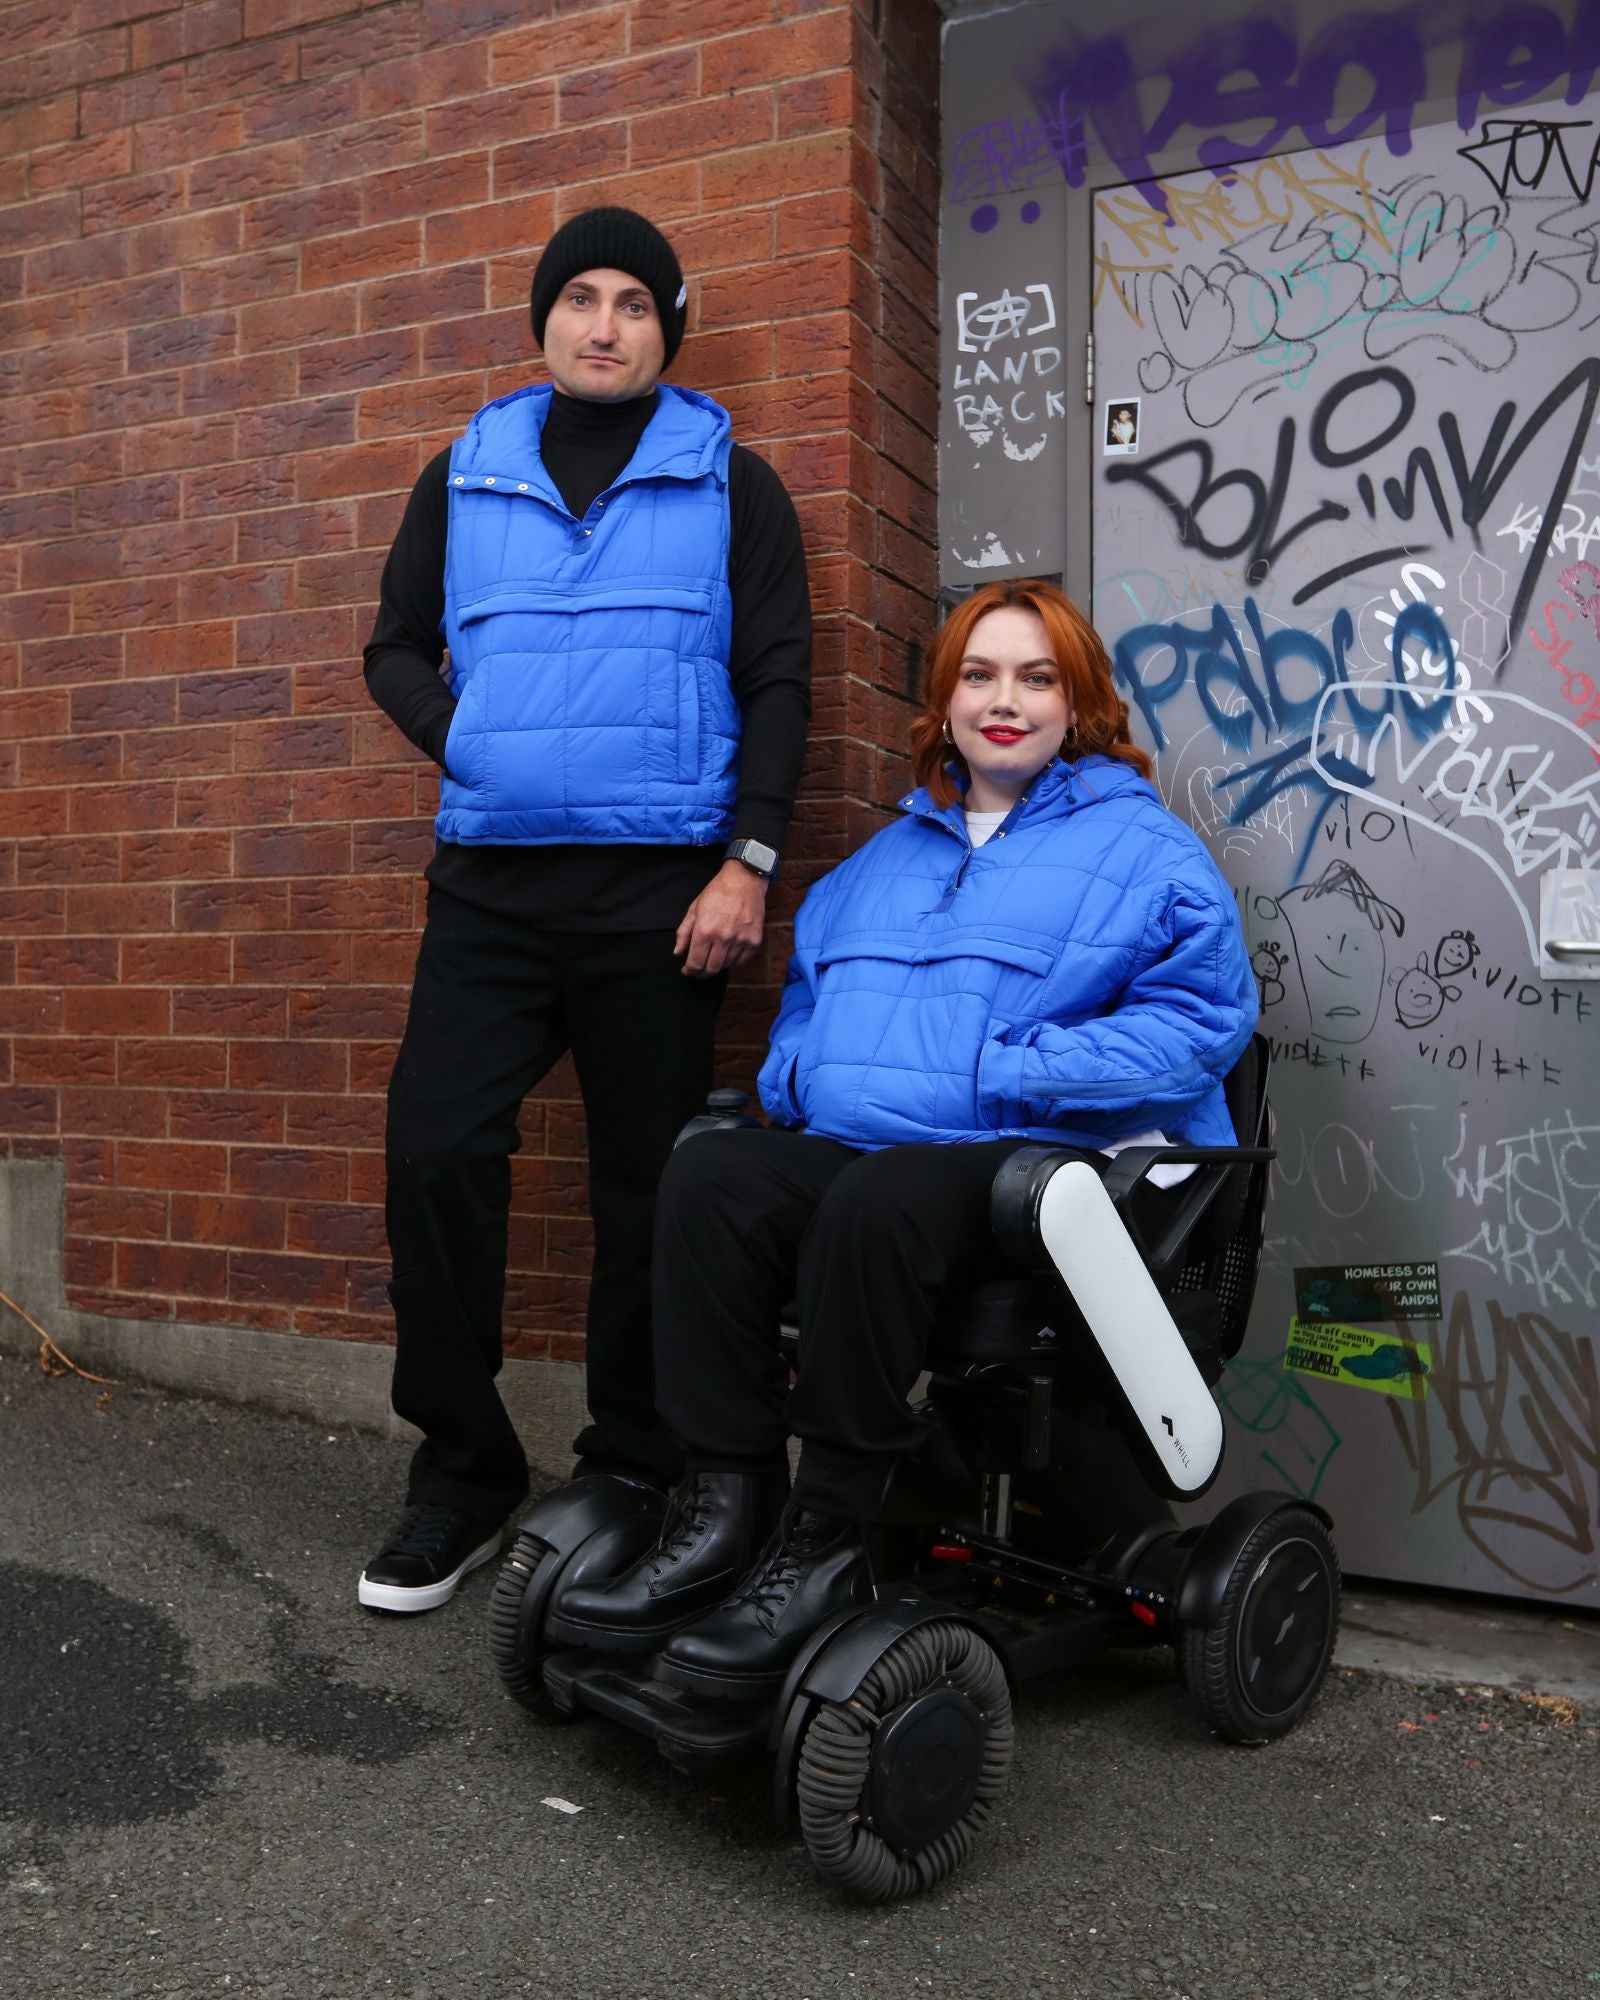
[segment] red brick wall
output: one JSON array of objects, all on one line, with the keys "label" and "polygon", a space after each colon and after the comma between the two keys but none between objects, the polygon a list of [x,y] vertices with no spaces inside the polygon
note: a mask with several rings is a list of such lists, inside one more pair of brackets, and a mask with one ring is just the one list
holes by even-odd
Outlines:
[{"label": "red brick wall", "polygon": [[[358,667],[383,556],[413,476],[479,404],[532,376],[526,294],[536,252],[555,222],[598,199],[638,205],[669,229],[691,278],[691,331],[674,377],[726,401],[742,439],[771,455],[801,510],[819,619],[817,714],[795,854],[778,906],[871,826],[900,781],[906,686],[934,592],[936,18],[931,0],[873,10],[800,0],[182,0],[14,0],[0,7],[0,360],[6,391],[0,437],[0,1150],[66,1161],[68,1296],[85,1310],[366,1339],[385,1334],[381,1098],[414,953],[436,775],[367,702]],[[581,1117],[564,1069],[527,1106],[517,1184],[507,1345],[513,1354],[576,1353],[587,1259]],[[782,933],[726,1014],[727,1075],[747,1075],[782,968]]]}]

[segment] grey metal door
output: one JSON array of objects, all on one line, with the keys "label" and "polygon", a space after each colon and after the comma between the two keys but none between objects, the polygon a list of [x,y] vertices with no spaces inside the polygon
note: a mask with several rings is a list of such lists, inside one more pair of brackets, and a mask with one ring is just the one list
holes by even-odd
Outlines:
[{"label": "grey metal door", "polygon": [[1247,1347],[1224,1380],[1232,1487],[1280,1483],[1331,1508],[1347,1565],[1362,1573],[1600,1604],[1600,1392],[1595,1359],[1600,1273],[1600,957],[1600,721],[1600,194],[1598,94],[1573,108],[1415,131],[1403,158],[1366,139],[1094,193],[1093,610],[1168,802],[1204,833],[1239,898],[1274,1054],[1278,1147],[1266,1263]]}]

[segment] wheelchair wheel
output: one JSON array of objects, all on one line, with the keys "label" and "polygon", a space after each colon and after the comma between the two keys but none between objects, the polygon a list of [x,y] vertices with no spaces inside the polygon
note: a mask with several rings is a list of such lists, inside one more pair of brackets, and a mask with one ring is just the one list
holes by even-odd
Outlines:
[{"label": "wheelchair wheel", "polygon": [[939,1620],[908,1630],[881,1653],[846,1701],[823,1703],[804,1730],[795,1776],[799,1821],[809,1856],[820,1874],[865,1901],[880,1901],[917,1894],[944,1879],[965,1857],[1005,1786],[1015,1746],[1011,1702],[1001,1661],[982,1637],[965,1625]]},{"label": "wheelchair wheel", "polygon": [[491,1596],[488,1612],[490,1651],[507,1693],[529,1712],[547,1719],[568,1719],[547,1694],[543,1677],[543,1663],[557,1649],[544,1642],[542,1628],[545,1609],[550,1596],[548,1571],[565,1559],[534,1535],[519,1533],[499,1572]]},{"label": "wheelchair wheel", "polygon": [[1185,1628],[1179,1646],[1181,1678],[1200,1716],[1224,1739],[1239,1744],[1261,1744],[1285,1734],[1307,1710],[1326,1676],[1339,1626],[1340,1579],[1337,1555],[1327,1527],[1310,1509],[1288,1506],[1261,1523],[1243,1547],[1230,1575],[1219,1615],[1211,1626]]}]

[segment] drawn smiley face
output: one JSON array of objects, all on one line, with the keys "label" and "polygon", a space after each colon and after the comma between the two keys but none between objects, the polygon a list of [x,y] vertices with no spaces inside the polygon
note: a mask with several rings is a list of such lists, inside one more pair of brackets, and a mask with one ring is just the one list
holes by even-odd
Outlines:
[{"label": "drawn smiley face", "polygon": [[1446,992],[1427,966],[1425,958],[1419,958],[1415,966],[1406,968],[1397,976],[1395,998],[1395,1014],[1402,1025],[1408,1028],[1422,1027],[1437,1019],[1442,1011]]}]

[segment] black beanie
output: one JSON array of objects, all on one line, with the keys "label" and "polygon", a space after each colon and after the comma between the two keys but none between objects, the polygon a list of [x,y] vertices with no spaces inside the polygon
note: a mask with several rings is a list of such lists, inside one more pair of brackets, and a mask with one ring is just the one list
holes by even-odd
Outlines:
[{"label": "black beanie", "polygon": [[586,210],[564,223],[549,240],[535,270],[529,299],[533,334],[542,347],[548,314],[564,287],[574,276],[591,269],[616,269],[636,278],[653,295],[665,341],[664,367],[671,364],[682,342],[686,318],[686,290],[677,256],[663,234],[643,216],[625,207],[611,206]]}]

